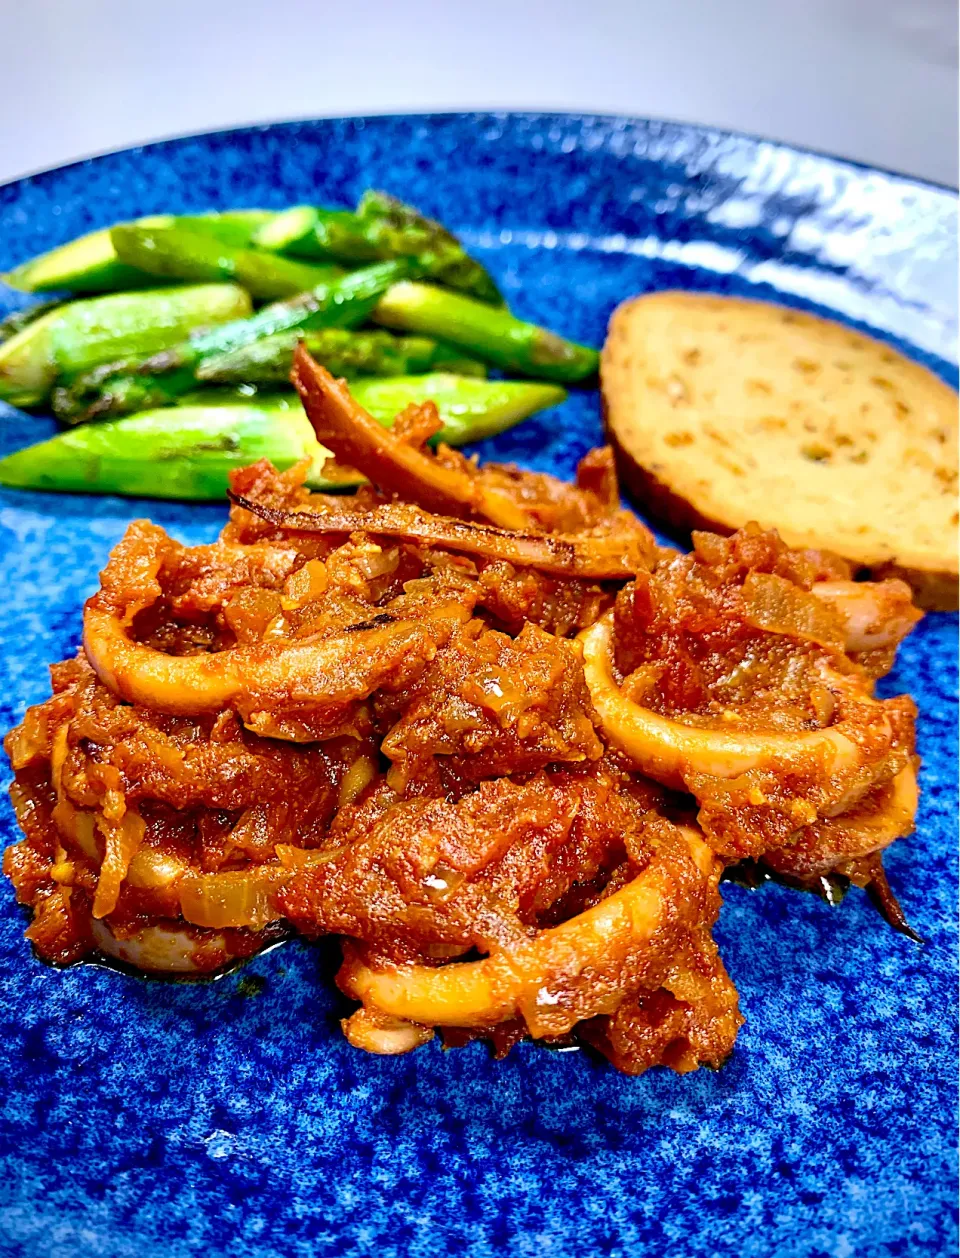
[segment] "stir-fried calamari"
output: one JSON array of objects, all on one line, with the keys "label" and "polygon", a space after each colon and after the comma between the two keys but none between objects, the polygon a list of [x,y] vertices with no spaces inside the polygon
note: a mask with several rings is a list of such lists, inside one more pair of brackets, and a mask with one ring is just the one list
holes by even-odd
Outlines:
[{"label": "stir-fried calamari", "polygon": [[6,737],[16,776],[11,795],[25,838],[6,852],[5,870],[34,916],[27,934],[42,957],[62,964],[100,953],[147,971],[212,972],[292,932],[344,937],[339,987],[360,1006],[343,1024],[350,1043],[376,1053],[407,1052],[439,1032],[448,1044],[483,1037],[502,1055],[521,1038],[592,1045],[628,1074],[662,1063],[682,1072],[725,1060],[741,1023],[735,992],[712,939],[723,869],[748,857],[801,886],[835,872],[878,891],[893,921],[903,923],[882,871],[881,849],[911,830],[917,801],[912,701],[876,698],[872,687],[919,616],[901,582],[853,583],[845,564],[825,554],[789,551],[774,534],[748,527],[728,539],[698,533],[692,555],[661,550],[637,518],[621,509],[609,451],[592,451],[572,485],[427,446],[438,425],[432,406],[408,409],[388,432],[301,349],[294,377],[318,436],[341,464],[358,468],[370,481],[350,499],[307,493],[301,467],[281,474],[264,462],[234,475],[230,519],[217,543],[186,548],[146,521],[135,522],[112,554],[84,614],[83,648],[76,659],[52,666],[53,694]]}]

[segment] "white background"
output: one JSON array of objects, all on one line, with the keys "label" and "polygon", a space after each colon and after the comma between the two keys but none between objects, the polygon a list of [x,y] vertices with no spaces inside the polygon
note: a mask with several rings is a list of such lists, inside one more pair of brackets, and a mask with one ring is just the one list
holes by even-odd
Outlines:
[{"label": "white background", "polygon": [[957,0],[469,0],[161,0],[0,0],[0,180],[99,151],[154,138],[246,122],[333,114],[483,107],[553,108],[660,116],[748,130],[949,183],[957,181]]}]

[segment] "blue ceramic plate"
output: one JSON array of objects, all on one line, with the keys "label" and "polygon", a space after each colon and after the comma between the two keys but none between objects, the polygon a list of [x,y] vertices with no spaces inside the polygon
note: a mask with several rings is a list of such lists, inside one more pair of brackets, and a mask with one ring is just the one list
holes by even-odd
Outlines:
[{"label": "blue ceramic plate", "polygon": [[[909,691],[919,700],[923,795],[916,836],[891,849],[888,872],[925,947],[893,933],[856,890],[839,909],[773,885],[756,893],[728,885],[717,935],[747,1019],[729,1065],[682,1078],[662,1069],[632,1080],[581,1055],[522,1046],[499,1065],[478,1045],[444,1054],[435,1044],[395,1060],[360,1055],[339,1035],[331,949],[294,943],[254,960],[245,972],[204,987],[148,983],[87,966],[59,973],[34,961],[21,937],[25,922],[6,883],[0,890],[0,1252],[49,1258],[304,1258],[322,1255],[714,1256],[804,1258],[956,1253],[956,794],[955,617],[931,614],[907,643],[885,693]],[[616,118],[480,114],[307,122],[205,135],[101,157],[0,188],[0,269],[94,227],[148,212],[321,202],[350,204],[367,185],[384,187],[444,218],[490,266],[517,312],[599,345],[616,302],[639,291],[675,286],[764,297],[832,314],[887,339],[955,381],[956,196],[946,190],[763,141],[698,128]],[[146,514],[189,543],[212,539],[225,517],[222,508],[7,492],[0,499],[5,614],[0,623],[0,723],[6,728],[49,692],[45,665],[75,652],[83,600],[127,521]],[[554,412],[490,443],[486,452],[566,475],[600,435],[597,393],[582,392]],[[47,422],[3,413],[3,451],[47,435]],[[4,800],[3,840],[17,833]],[[0,306],[20,300],[0,288]]]}]

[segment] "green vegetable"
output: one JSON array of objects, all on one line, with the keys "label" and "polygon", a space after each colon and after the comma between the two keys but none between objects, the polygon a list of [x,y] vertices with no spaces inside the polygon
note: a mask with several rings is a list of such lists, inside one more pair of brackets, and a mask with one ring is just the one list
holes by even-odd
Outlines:
[{"label": "green vegetable", "polygon": [[106,493],[192,500],[218,500],[224,498],[230,471],[267,456],[280,468],[288,467],[309,453],[313,458],[311,482],[321,488],[333,484],[321,474],[327,454],[318,444],[304,412],[251,404],[207,407],[187,407],[149,411],[114,421],[72,429],[0,460],[0,483],[11,487],[89,493]]},{"label": "green vegetable", "polygon": [[52,299],[39,302],[33,305],[13,312],[0,321],[0,344],[8,340],[45,314],[65,304],[61,299]]},{"label": "green vegetable", "polygon": [[321,211],[315,207],[303,205],[293,207],[279,212],[253,234],[253,244],[257,247],[274,252],[309,258],[318,258],[324,255],[315,238],[315,230]]},{"label": "green vegetable", "polygon": [[405,282],[393,286],[376,306],[372,317],[380,324],[406,332],[440,338],[505,370],[516,371],[532,376],[562,381],[579,381],[595,374],[600,359],[596,350],[568,341],[541,327],[518,320],[508,312],[428,284]]},{"label": "green vegetable", "polygon": [[[511,428],[529,416],[563,401],[567,395],[563,387],[548,382],[487,380],[436,372],[424,375],[386,378],[366,377],[350,381],[350,393],[365,409],[386,427],[390,427],[394,417],[408,405],[434,400],[444,427],[435,439],[453,445],[461,445],[479,441]],[[216,407],[230,407],[245,402],[274,409],[300,409],[299,396],[291,390],[283,392],[260,391],[254,386],[242,385],[235,388],[217,388],[187,393],[178,400],[178,405]]]},{"label": "green vegetable", "polygon": [[[334,375],[353,378],[359,375],[394,376],[424,372],[437,368],[466,375],[485,375],[484,366],[428,338],[395,336],[382,330],[354,331],[332,328],[309,331],[301,335],[311,354]],[[213,384],[286,384],[289,380],[293,353],[301,334],[295,330],[276,334],[234,351],[205,358],[196,371],[197,380]]]},{"label": "green vegetable", "polygon": [[343,273],[336,266],[317,266],[258,250],[228,245],[201,232],[176,226],[121,225],[112,229],[110,236],[119,261],[158,277],[191,282],[233,280],[246,288],[254,298],[271,300],[291,296],[337,278]]},{"label": "green vegetable", "polygon": [[85,372],[102,363],[122,357],[150,355],[181,341],[193,328],[206,327],[248,316],[251,308],[248,293],[232,284],[214,284],[179,288],[112,294],[65,304],[41,315],[0,346],[0,399],[25,407],[42,403],[59,376]]},{"label": "green vegetable", "polygon": [[69,424],[118,416],[174,403],[178,397],[196,386],[198,369],[205,359],[245,348],[268,336],[294,329],[307,330],[320,327],[354,327],[368,318],[376,302],[393,283],[415,271],[415,265],[407,260],[394,260],[360,270],[263,309],[256,314],[195,335],[154,356],[138,362],[123,361],[107,364],[55,391],[52,399],[56,415]]},{"label": "green vegetable", "polygon": [[481,264],[469,256],[455,236],[440,224],[385,193],[369,191],[361,200],[355,213],[304,206],[295,207],[280,214],[259,230],[254,239],[257,246],[304,257],[330,259],[354,265],[379,259],[414,257],[418,259],[425,274],[446,285],[466,292],[483,301],[501,304],[501,297],[490,275]]},{"label": "green vegetable", "polygon": [[530,381],[484,380],[441,373],[380,379],[368,378],[351,382],[350,390],[355,400],[380,422],[389,426],[394,416],[410,404],[434,400],[444,426],[436,439],[452,445],[460,445],[479,441],[513,427],[531,415],[562,402],[566,396],[565,389],[555,384]]},{"label": "green vegetable", "polygon": [[[466,377],[439,371],[422,375],[384,378],[364,377],[350,381],[350,393],[369,413],[386,427],[390,427],[394,417],[408,405],[434,400],[444,427],[434,440],[453,445],[462,445],[482,440],[513,427],[531,415],[564,401],[568,393],[561,385],[539,381],[489,380]],[[283,410],[300,409],[301,403],[295,391],[261,391],[251,384],[234,387],[214,388],[185,393],[177,402],[182,406],[230,407],[243,403]]]},{"label": "green vegetable", "polygon": [[305,206],[298,206],[282,213],[270,224],[256,234],[255,243],[260,247],[302,257],[332,259],[353,265],[392,256],[416,256],[424,242],[421,238],[385,240],[379,224],[367,224],[354,212]]},{"label": "green vegetable", "polygon": [[[111,238],[111,229],[107,228],[80,237],[20,265],[3,277],[11,287],[30,292],[68,289],[78,292],[99,292],[155,285],[155,277],[121,262],[117,257]],[[134,220],[138,226],[180,227],[204,234],[227,245],[238,246],[248,245],[253,233],[273,217],[272,212],[257,210],[238,210],[221,213],[181,216],[161,215]]]},{"label": "green vegetable", "polygon": [[[0,484],[20,488],[205,500],[221,500],[227,488],[229,472],[265,457],[282,469],[307,456],[312,460],[307,483],[316,488],[350,488],[359,482],[355,475],[323,467],[329,454],[319,445],[295,395],[291,393],[244,403],[234,397],[229,404],[193,405],[145,412],[118,420],[74,429],[0,459]],[[525,382],[486,381],[440,374],[428,376],[359,381],[352,387],[356,397],[386,427],[407,404],[434,398],[445,425],[438,438],[457,445],[502,431],[531,414],[563,399],[564,391],[556,386]]]}]

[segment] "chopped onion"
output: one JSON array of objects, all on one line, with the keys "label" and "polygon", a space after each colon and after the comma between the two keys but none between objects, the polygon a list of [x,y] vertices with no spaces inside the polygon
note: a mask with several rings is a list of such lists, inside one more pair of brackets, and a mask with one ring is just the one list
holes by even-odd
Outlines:
[{"label": "chopped onion", "polygon": [[826,599],[821,599],[777,575],[751,571],[745,580],[742,591],[747,622],[756,628],[802,641],[811,641],[828,648],[843,649],[846,635],[842,620]]},{"label": "chopped onion", "polygon": [[258,930],[282,916],[275,900],[277,893],[289,880],[291,871],[280,865],[272,863],[245,869],[212,874],[185,874],[177,886],[183,918],[189,922],[201,926],[216,929],[247,927]]}]

